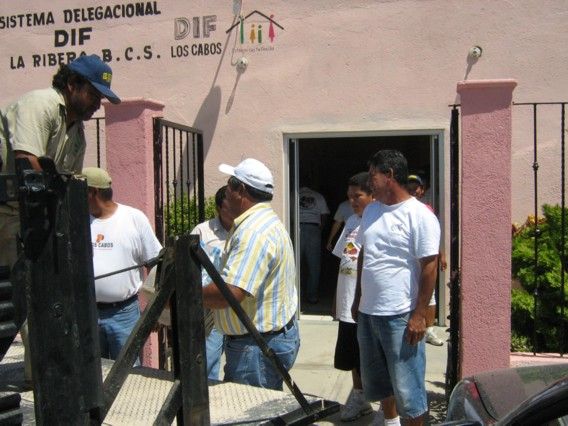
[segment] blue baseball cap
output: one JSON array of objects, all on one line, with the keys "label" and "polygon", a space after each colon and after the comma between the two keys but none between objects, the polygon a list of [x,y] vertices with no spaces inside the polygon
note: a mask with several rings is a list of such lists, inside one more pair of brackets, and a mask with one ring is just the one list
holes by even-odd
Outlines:
[{"label": "blue baseball cap", "polygon": [[119,104],[121,101],[119,97],[110,89],[112,77],[112,71],[109,65],[103,62],[99,56],[94,54],[90,55],[83,55],[69,63],[68,67],[71,71],[75,72],[85,78],[106,98],[113,104]]}]

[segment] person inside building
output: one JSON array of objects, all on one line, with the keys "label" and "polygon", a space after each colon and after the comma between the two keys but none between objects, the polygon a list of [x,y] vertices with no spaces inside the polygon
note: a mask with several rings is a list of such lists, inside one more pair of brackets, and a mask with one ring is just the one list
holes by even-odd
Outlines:
[{"label": "person inside building", "polygon": [[357,238],[361,248],[359,255],[357,286],[351,313],[357,322],[357,331],[361,360],[361,376],[365,397],[370,401],[380,401],[386,425],[400,425],[399,412],[407,424],[421,425],[428,410],[425,382],[425,341],[427,309],[433,293],[436,282],[440,236],[440,227],[436,216],[422,203],[408,193],[405,186],[408,177],[407,161],[401,152],[394,150],[379,150],[369,161],[370,183],[375,201],[369,204],[363,214]]},{"label": "person inside building", "polygon": [[[99,108],[103,97],[114,103],[119,103],[120,99],[111,89],[112,69],[96,55],[79,57],[68,64],[62,65],[53,77],[51,87],[28,92],[0,111],[0,173],[15,174],[15,158],[27,158],[35,170],[42,170],[37,158],[46,157],[52,159],[58,172],[80,173],[83,165],[86,144],[82,121],[90,119]],[[19,212],[17,203],[8,202],[0,206],[0,265],[11,268],[17,260],[17,235],[20,231]],[[31,363],[29,355],[26,323],[22,326],[21,333],[25,348],[25,377],[27,382],[31,384]]]},{"label": "person inside building", "polygon": [[[94,277],[137,265],[141,265],[158,256],[162,247],[155,235],[149,221],[142,211],[114,201],[110,175],[103,168],[87,167],[82,170],[82,174],[87,180],[93,260]],[[116,360],[140,316],[138,294],[144,278],[143,266],[95,280],[95,290],[97,306],[101,357]]]},{"label": "person inside building", "polygon": [[301,285],[306,294],[308,303],[316,305],[319,301],[319,285],[321,269],[322,237],[322,230],[325,226],[329,214],[329,210],[325,198],[318,192],[305,185],[307,178],[302,177],[299,193],[300,238]]},{"label": "person inside building", "polygon": [[365,208],[373,200],[372,195],[368,182],[368,172],[361,172],[351,177],[348,182],[347,197],[354,214],[347,218],[345,225],[332,252],[336,256],[340,258],[340,262],[337,282],[335,311],[332,316],[339,321],[337,339],[334,358],[334,367],[340,370],[352,372],[353,387],[340,415],[341,420],[346,422],[355,420],[360,417],[371,413],[373,409],[371,405],[365,398],[363,393],[360,372],[359,348],[357,338],[357,323],[352,319],[351,309],[355,293],[357,273],[357,262],[360,246],[356,240],[362,215]]},{"label": "person inside building", "polygon": [[[227,186],[225,185],[218,189],[215,195],[215,199],[216,217],[197,225],[191,232],[191,234],[199,235],[202,246],[213,264],[218,271],[221,271],[222,263],[222,254],[231,228],[233,224],[234,218],[229,208],[226,197],[226,192]],[[225,342],[225,336],[215,327],[213,327],[206,339],[207,374],[209,379],[218,380],[222,355],[224,350]],[[203,280],[204,284],[209,284],[212,280],[203,268]]]},{"label": "person inside building", "polygon": [[[442,346],[445,342],[436,335],[434,328],[436,309],[436,292],[435,290],[428,307],[426,342],[436,346]],[[412,174],[408,176],[408,180],[406,186],[408,192],[417,199],[422,202],[433,212],[435,212],[432,206],[424,201],[425,190],[424,181],[419,175]],[[439,256],[439,266],[441,271],[445,271],[447,267],[446,257],[443,250],[440,247]]]},{"label": "person inside building", "polygon": [[[300,339],[296,316],[298,297],[295,284],[296,274],[293,248],[288,232],[270,205],[273,196],[274,186],[272,173],[262,162],[248,157],[235,167],[225,164],[218,166],[221,172],[230,176],[227,183],[226,197],[229,208],[235,220],[224,250],[221,276],[228,285],[229,289],[265,340],[269,348],[275,352],[286,370],[291,369],[296,359],[300,343]],[[268,357],[264,355],[254,339],[231,308],[215,284],[203,286],[203,303],[206,308],[214,309],[215,326],[226,335],[224,380],[278,390],[282,389],[283,379]]]}]

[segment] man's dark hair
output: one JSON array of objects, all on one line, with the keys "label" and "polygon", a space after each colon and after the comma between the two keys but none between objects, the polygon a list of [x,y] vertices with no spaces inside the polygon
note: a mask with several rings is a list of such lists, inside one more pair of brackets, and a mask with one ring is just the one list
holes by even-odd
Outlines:
[{"label": "man's dark hair", "polygon": [[408,167],[407,160],[401,152],[397,150],[380,150],[372,156],[368,163],[369,166],[374,168],[382,173],[386,173],[392,170],[393,177],[399,185],[405,185],[408,177]]},{"label": "man's dark hair", "polygon": [[367,172],[361,172],[349,178],[348,182],[348,186],[358,186],[360,189],[368,194],[369,194],[373,193],[369,185],[369,173]]},{"label": "man's dark hair", "polygon": [[70,81],[75,83],[80,86],[81,86],[88,82],[88,80],[76,73],[71,70],[66,64],[60,66],[60,68],[57,73],[53,77],[52,82],[52,86],[56,89],[63,91],[67,85]]},{"label": "man's dark hair", "polygon": [[104,201],[111,201],[113,197],[113,191],[111,187],[107,188],[101,189],[98,189],[99,197]]},{"label": "man's dark hair", "polygon": [[217,191],[215,195],[215,203],[216,207],[220,209],[222,205],[222,204],[226,197],[226,193],[227,185],[225,185],[220,188]]},{"label": "man's dark hair", "polygon": [[272,201],[274,195],[257,189],[243,182],[237,178],[233,176],[231,176],[228,181],[228,185],[230,186],[232,190],[237,190],[240,184],[242,184],[251,197],[256,202],[265,202]]}]

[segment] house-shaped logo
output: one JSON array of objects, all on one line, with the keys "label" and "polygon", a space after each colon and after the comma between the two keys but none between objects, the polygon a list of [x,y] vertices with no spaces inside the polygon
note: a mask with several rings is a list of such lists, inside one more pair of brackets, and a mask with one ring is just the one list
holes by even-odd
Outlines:
[{"label": "house-shaped logo", "polygon": [[273,19],[274,15],[267,15],[255,9],[254,11],[239,19],[226,32],[227,34],[234,30],[238,32],[237,36],[239,45],[254,45],[273,44],[277,37],[278,29],[283,30],[285,29]]}]

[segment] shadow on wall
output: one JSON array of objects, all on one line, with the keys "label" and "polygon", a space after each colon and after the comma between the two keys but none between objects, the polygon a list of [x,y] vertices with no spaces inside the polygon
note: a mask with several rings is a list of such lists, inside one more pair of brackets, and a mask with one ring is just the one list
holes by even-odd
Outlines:
[{"label": "shadow on wall", "polygon": [[219,86],[213,86],[203,101],[200,108],[195,117],[194,127],[202,131],[203,133],[204,156],[206,156],[214,135],[216,129],[220,111],[221,97],[221,90]]}]

